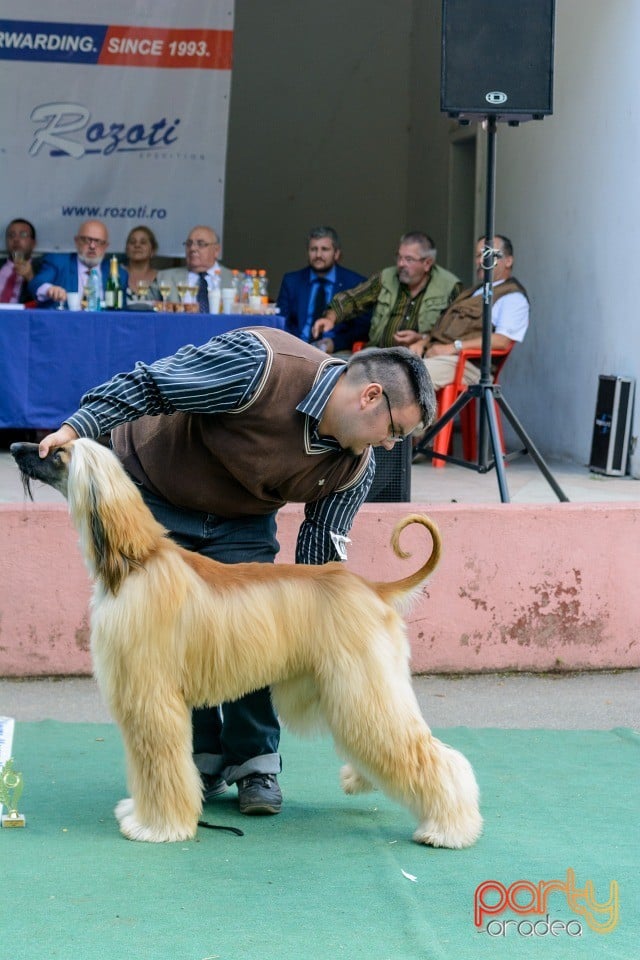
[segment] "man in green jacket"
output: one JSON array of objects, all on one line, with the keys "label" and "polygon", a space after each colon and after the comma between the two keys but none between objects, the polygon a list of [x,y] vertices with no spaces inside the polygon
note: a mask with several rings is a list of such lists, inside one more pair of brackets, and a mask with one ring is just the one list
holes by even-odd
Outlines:
[{"label": "man in green jacket", "polygon": [[[331,301],[324,315],[314,324],[312,335],[316,340],[334,327],[337,322],[345,322],[369,310],[373,310],[369,339],[369,346],[386,347],[398,345],[397,331],[411,330],[422,335],[429,333],[441,315],[460,292],[463,286],[455,275],[436,264],[436,251],[432,240],[426,233],[410,232],[400,238],[395,267],[385,268],[354,288],[338,293]],[[321,339],[317,345],[331,353],[331,344]]]}]

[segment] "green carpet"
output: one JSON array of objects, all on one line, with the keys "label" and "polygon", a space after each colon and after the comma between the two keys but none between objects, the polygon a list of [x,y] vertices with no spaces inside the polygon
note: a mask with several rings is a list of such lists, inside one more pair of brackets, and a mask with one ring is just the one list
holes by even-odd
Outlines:
[{"label": "green carpet", "polygon": [[[26,830],[0,830],[0,960],[206,960],[441,960],[524,958],[637,958],[640,922],[638,763],[640,736],[628,730],[563,732],[456,728],[438,732],[442,739],[461,749],[474,765],[482,789],[485,832],[477,846],[463,851],[435,850],[411,843],[413,824],[408,814],[379,794],[345,798],[338,789],[338,762],[330,743],[282,738],[284,811],[278,817],[246,819],[236,811],[233,792],[205,808],[208,820],[242,827],[245,837],[200,829],[196,841],[167,845],[132,843],[120,837],[111,809],[125,793],[122,749],[117,728],[105,725],[78,725],[49,722],[16,724],[13,753],[26,782],[20,807],[27,817]],[[509,909],[474,926],[474,892],[486,880],[500,881],[506,889],[517,881],[566,880],[568,868],[574,870],[577,888],[592,880],[597,902],[608,900],[611,880],[618,882],[619,920],[611,933],[597,934],[558,891],[550,893],[546,910],[556,936],[534,915],[526,919]],[[484,894],[487,907],[496,902],[497,894]]]}]

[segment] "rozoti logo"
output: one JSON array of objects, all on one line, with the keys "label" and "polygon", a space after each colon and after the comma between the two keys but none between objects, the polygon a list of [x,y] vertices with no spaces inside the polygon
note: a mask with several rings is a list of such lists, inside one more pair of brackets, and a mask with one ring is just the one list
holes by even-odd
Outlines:
[{"label": "rozoti logo", "polygon": [[138,152],[165,148],[178,140],[177,129],[181,121],[177,118],[170,123],[165,116],[152,123],[133,123],[92,121],[90,110],[81,104],[65,102],[56,102],[36,106],[29,117],[38,126],[28,152],[32,156],[37,155],[43,147],[48,148],[51,156],[69,156],[75,159],[91,154],[109,155],[118,152]]},{"label": "rozoti logo", "polygon": [[[583,889],[576,888],[575,870],[568,868],[566,881],[556,880],[540,881],[536,884],[525,880],[516,881],[507,887],[499,881],[489,880],[483,882],[476,888],[474,896],[474,922],[479,931],[493,937],[505,937],[511,932],[524,937],[540,937],[565,935],[580,938],[583,934],[583,922],[578,919],[563,920],[550,918],[548,901],[551,894],[563,893],[568,907],[586,922],[589,928],[598,934],[608,934],[616,927],[619,917],[618,883],[611,880],[608,900],[600,903],[596,897],[593,881],[587,880]],[[512,919],[495,919],[508,910],[518,915],[530,917],[538,915],[539,919],[516,920]]]}]

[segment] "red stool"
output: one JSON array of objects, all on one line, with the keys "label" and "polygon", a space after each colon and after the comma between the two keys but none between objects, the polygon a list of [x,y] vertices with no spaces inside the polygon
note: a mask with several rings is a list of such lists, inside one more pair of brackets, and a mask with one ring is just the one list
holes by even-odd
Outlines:
[{"label": "red stool", "polygon": [[[465,364],[467,360],[481,358],[482,352],[480,348],[461,350],[458,356],[454,381],[437,391],[437,418],[441,418],[462,393],[467,390],[467,384],[463,382]],[[474,399],[465,405],[460,414],[464,458],[470,462],[477,459],[477,417],[476,402]],[[433,452],[446,454],[450,452],[454,420],[450,420],[435,436],[433,442]],[[491,351],[493,373],[493,382],[497,383],[503,366],[513,346],[504,349]],[[502,451],[505,452],[503,429],[500,411],[496,406],[497,421]],[[432,465],[437,468],[445,467],[446,461],[439,458],[433,458]]]}]

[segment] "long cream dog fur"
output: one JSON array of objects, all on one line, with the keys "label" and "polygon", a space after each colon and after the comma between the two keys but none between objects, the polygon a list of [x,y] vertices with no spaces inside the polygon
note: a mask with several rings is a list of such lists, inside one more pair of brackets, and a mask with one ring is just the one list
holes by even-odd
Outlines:
[{"label": "long cream dog fur", "polygon": [[408,556],[399,547],[400,532],[412,523],[428,528],[434,545],[429,558],[417,572],[393,583],[373,583],[349,571],[345,565],[221,564],[177,547],[154,518],[113,453],[97,443],[80,438],[39,459],[36,444],[14,444],[11,449],[28,487],[28,477],[46,482],[66,495],[87,566],[94,581],[91,645],[97,681],[125,740],[131,798],[120,801],[115,811],[122,833],[130,839],[156,842],[185,840],[195,835],[202,804],[201,782],[191,755],[191,707],[232,700],[269,684],[279,716],[292,731],[304,734],[329,729],[339,752],[350,761],[341,771],[342,789],[351,794],[378,787],[410,810],[419,821],[413,839],[424,844],[457,848],[472,844],[481,832],[477,784],[467,759],[431,735],[412,691],[405,626],[397,610],[420,586],[439,561],[440,537],[431,519],[421,515],[409,515],[393,530],[392,545],[398,557]]}]

